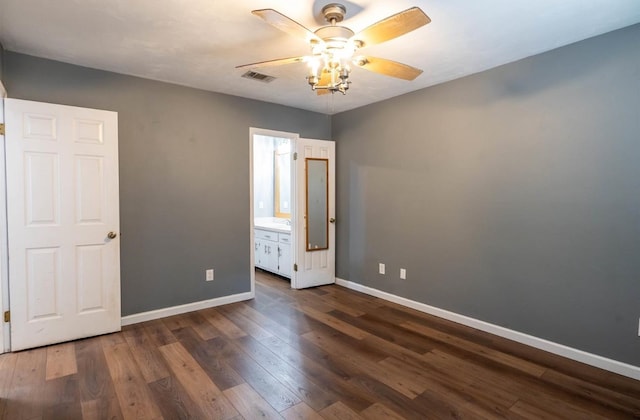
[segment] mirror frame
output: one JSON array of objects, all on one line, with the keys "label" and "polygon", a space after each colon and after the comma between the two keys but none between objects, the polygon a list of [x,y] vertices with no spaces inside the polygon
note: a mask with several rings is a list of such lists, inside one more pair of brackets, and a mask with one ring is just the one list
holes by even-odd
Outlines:
[{"label": "mirror frame", "polygon": [[[329,249],[329,159],[325,158],[305,158],[305,229],[306,241],[305,248],[307,252],[326,250]],[[325,234],[325,242],[326,246],[322,247],[310,248],[309,237],[309,165],[309,161],[321,161],[325,162],[325,207],[326,205],[325,213],[326,217],[325,224],[326,233]]]}]

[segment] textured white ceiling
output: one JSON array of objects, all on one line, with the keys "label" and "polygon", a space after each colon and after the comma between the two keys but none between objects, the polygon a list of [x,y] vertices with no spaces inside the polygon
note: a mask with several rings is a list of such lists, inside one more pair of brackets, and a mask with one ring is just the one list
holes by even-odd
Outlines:
[{"label": "textured white ceiling", "polygon": [[640,0],[399,0],[393,1],[359,0],[343,1],[349,11],[343,24],[356,32],[381,19],[413,6],[421,7],[432,19],[432,23],[397,39],[364,49],[361,53],[406,63],[424,70],[423,74],[411,82],[386,77],[358,68],[354,69],[351,76],[352,85],[346,96],[339,94],[318,96],[306,85],[304,64],[264,68],[258,70],[278,78],[267,84],[239,77],[245,70],[234,69],[236,65],[266,60],[308,54],[308,49],[305,43],[272,27],[250,13],[252,9],[273,8],[313,30],[323,25],[319,10],[330,1],[250,0],[0,0],[0,42],[9,50],[95,68],[107,70],[331,114],[347,110],[477,72],[640,22]]}]

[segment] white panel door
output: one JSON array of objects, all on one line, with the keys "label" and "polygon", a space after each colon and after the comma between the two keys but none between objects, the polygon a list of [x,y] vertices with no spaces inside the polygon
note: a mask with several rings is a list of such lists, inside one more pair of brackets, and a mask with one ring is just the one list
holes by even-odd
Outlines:
[{"label": "white panel door", "polygon": [[121,330],[119,240],[118,161],[117,113],[105,111],[11,99],[5,99],[9,267],[11,318],[11,347],[13,351]]},{"label": "white panel door", "polygon": [[[295,221],[295,234],[297,238],[295,245],[295,261],[297,268],[292,277],[292,287],[298,289],[334,283],[335,279],[335,222],[335,143],[331,141],[299,138],[294,142],[297,155],[295,162],[295,180],[296,198]],[[309,212],[307,210],[307,178],[306,178],[308,158],[327,159],[328,165],[326,176],[327,198],[326,221],[327,227],[327,249],[319,249],[308,251],[307,232],[308,225],[306,216]]]},{"label": "white panel door", "polygon": [[[5,191],[6,183],[0,181],[0,313],[4,313],[5,310],[9,310],[8,299],[7,264],[8,260],[6,252],[6,201],[5,203],[6,195]],[[9,324],[4,322],[0,316],[0,354],[4,353],[5,349],[9,347],[4,345],[8,342]],[[4,135],[0,134],[0,174],[5,174],[4,166],[5,162],[4,142],[5,138]],[[4,97],[4,93],[1,81],[0,81],[0,123],[4,123],[4,100],[1,98]]]}]

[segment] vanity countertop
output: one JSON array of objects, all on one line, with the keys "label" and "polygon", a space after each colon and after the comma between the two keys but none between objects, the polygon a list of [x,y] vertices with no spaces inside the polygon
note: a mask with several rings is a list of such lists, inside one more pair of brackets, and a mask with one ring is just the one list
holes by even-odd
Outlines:
[{"label": "vanity countertop", "polygon": [[291,233],[291,226],[287,224],[285,219],[281,219],[270,217],[258,217],[254,219],[254,227],[258,229],[262,229],[282,233]]}]

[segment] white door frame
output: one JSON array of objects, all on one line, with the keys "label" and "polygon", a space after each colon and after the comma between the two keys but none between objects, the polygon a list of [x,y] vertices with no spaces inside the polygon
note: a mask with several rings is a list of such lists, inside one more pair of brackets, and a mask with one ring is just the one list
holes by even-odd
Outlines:
[{"label": "white door frame", "polygon": [[[9,294],[8,273],[7,232],[8,228],[7,223],[6,189],[5,152],[5,136],[0,134],[0,353],[6,352],[10,351],[10,324],[4,322],[2,315],[5,311],[9,310]],[[1,80],[0,82],[0,123],[4,123],[4,99],[7,95]]]},{"label": "white door frame", "polygon": [[[250,239],[249,243],[250,255],[250,275],[251,291],[250,289],[251,298],[255,298],[255,266],[254,243],[255,238],[254,231],[254,178],[253,167],[254,163],[253,154],[254,136],[257,135],[282,138],[287,138],[291,140],[292,147],[292,151],[295,150],[296,141],[299,137],[299,134],[295,133],[250,127],[249,146],[249,157],[250,203]],[[291,225],[296,227],[296,212],[294,195],[292,195],[291,204]],[[291,183],[292,192],[295,192],[295,177],[292,176]],[[295,234],[291,234],[292,244],[292,251],[296,244]],[[292,269],[291,278],[292,285],[295,280],[296,273]]]}]

